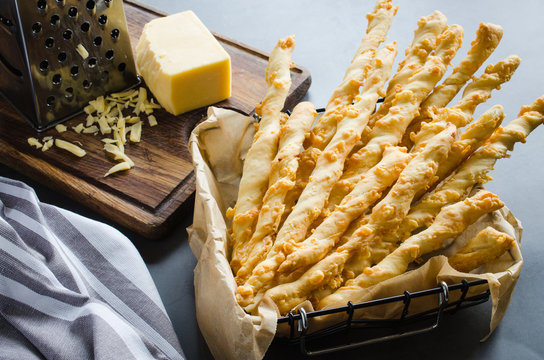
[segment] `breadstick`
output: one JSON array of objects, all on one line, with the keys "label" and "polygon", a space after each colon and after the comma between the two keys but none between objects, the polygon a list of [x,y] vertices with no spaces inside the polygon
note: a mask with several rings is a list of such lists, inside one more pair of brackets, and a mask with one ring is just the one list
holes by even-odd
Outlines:
[{"label": "breadstick", "polygon": [[439,39],[440,43],[436,51],[436,56],[429,56],[424,66],[411,77],[404,90],[396,95],[389,113],[377,122],[372,130],[369,142],[362,148],[348,159],[345,171],[340,180],[333,189],[329,198],[329,209],[340,203],[343,198],[354,186],[360,177],[380,160],[384,149],[386,145],[397,145],[401,139],[407,127],[417,113],[420,104],[444,74],[447,66],[461,45],[463,29],[458,26],[453,25],[441,35]]},{"label": "breadstick", "polygon": [[372,61],[373,53],[384,40],[399,6],[392,6],[392,0],[378,0],[372,13],[367,13],[368,24],[366,32],[357,51],[345,73],[343,80],[334,91],[325,109],[326,110],[312,130],[310,136],[308,145],[323,150],[334,135],[336,131],[336,125],[342,116],[342,108],[351,104],[358,92],[360,87],[363,83],[365,72]]},{"label": "breadstick", "polygon": [[386,80],[389,77],[396,52],[396,44],[391,44],[386,46],[375,55],[374,69],[365,83],[361,94],[354,105],[346,108],[346,115],[338,125],[338,130],[317,161],[315,169],[308,184],[303,191],[297,203],[289,215],[278,233],[273,247],[265,260],[255,267],[253,273],[245,284],[239,287],[237,295],[239,302],[243,306],[250,304],[257,291],[272,280],[279,265],[284,260],[286,255],[294,250],[294,245],[304,239],[309,227],[321,211],[333,185],[341,175],[345,159],[360,136],[363,127],[367,124],[369,116],[373,109]]},{"label": "breadstick", "polygon": [[389,82],[386,95],[384,101],[376,112],[372,116],[368,126],[372,127],[377,120],[386,115],[393,103],[396,94],[403,89],[408,84],[409,80],[425,63],[428,56],[438,45],[438,38],[447,29],[447,18],[440,11],[434,11],[431,15],[419,18],[418,27],[414,33],[414,38],[412,43],[406,50],[405,55],[405,59],[399,63],[399,68],[397,72]]},{"label": "breadstick", "polygon": [[[455,170],[458,166],[480,147],[489,138],[502,122],[505,115],[501,105],[496,105],[483,114],[463,132],[459,139],[453,144],[446,160],[440,165],[433,183],[429,184],[431,188],[435,184],[439,183]],[[426,123],[422,129],[423,133],[429,128],[434,126],[441,129],[447,121],[435,123]],[[419,148],[425,142],[418,142],[412,152],[420,151]],[[425,193],[423,190],[414,198],[419,199]],[[431,133],[436,130],[431,129]]]},{"label": "breadstick", "polygon": [[281,130],[278,152],[271,165],[270,186],[264,196],[255,231],[247,246],[247,252],[242,261],[241,269],[233,269],[236,273],[236,282],[242,284],[251,272],[254,266],[264,258],[271,245],[271,240],[263,241],[267,236],[275,235],[284,209],[283,203],[286,193],[295,185],[295,177],[298,165],[298,156],[305,135],[313,122],[316,114],[315,107],[310,102],[302,102],[295,107],[291,115]]},{"label": "breadstick", "polygon": [[457,141],[455,141],[449,154],[445,162],[440,165],[436,175],[437,179],[435,182],[438,183],[444,179],[456,168],[486,142],[493,133],[501,124],[505,116],[502,105],[495,105],[480,116],[475,122],[468,126]]},{"label": "breadstick", "polygon": [[279,225],[280,228],[282,226],[285,220],[291,212],[300,195],[308,183],[312,172],[318,159],[322,152],[322,151],[317,148],[311,147],[301,152],[299,158],[299,165],[297,171],[295,185],[287,194],[285,200],[285,209]]},{"label": "breadstick", "polygon": [[342,271],[344,264],[354,255],[358,248],[366,246],[379,241],[382,234],[394,231],[408,211],[413,197],[418,190],[425,187],[436,171],[438,165],[447,155],[455,136],[455,127],[452,125],[432,140],[424,151],[410,161],[391,190],[378,204],[373,207],[368,223],[356,230],[348,241],[313,266],[294,282],[281,284],[267,291],[264,295],[275,302],[281,314],[285,313],[309,297],[313,291],[334,280]]},{"label": "breadstick", "polygon": [[508,156],[507,152],[512,150],[516,142],[524,142],[527,136],[544,121],[544,95],[530,105],[522,107],[519,117],[503,128],[499,127],[481,149],[477,151],[464,162],[460,166],[454,174],[442,184],[431,192],[426,194],[410,211],[397,231],[397,238],[390,241],[396,241],[408,238],[414,230],[429,225],[443,206],[458,201],[468,194],[475,184],[488,181],[488,172],[492,170],[497,160]]},{"label": "breadstick", "polygon": [[[494,65],[489,65],[482,76],[472,81],[467,87],[464,92],[461,100],[451,108],[434,110],[436,115],[432,116],[432,111],[428,111],[427,114],[431,114],[435,123],[443,120],[454,123],[459,128],[467,125],[472,119],[472,115],[478,105],[486,101],[490,98],[493,89],[499,89],[501,85],[510,80],[513,74],[519,65],[520,61],[519,57],[512,55]],[[421,123],[421,129],[416,133],[409,133],[414,145],[412,151],[416,151],[420,143],[433,136],[440,131],[440,127],[434,129],[434,125],[424,125],[427,123]],[[405,135],[412,131],[409,127]]]},{"label": "breadstick", "polygon": [[475,81],[469,83],[463,92],[463,98],[456,106],[465,112],[469,112],[474,113],[476,106],[482,102],[482,98],[488,99],[491,95],[492,90],[499,89],[502,84],[510,80],[521,61],[521,60],[517,55],[511,55],[494,65],[490,65],[486,67],[484,74]]},{"label": "breadstick", "polygon": [[361,274],[348,282],[334,293],[321,300],[318,305],[318,309],[328,308],[345,305],[349,301],[357,302],[360,297],[366,292],[366,288],[401,274],[407,270],[409,264],[422,255],[438,249],[443,246],[445,239],[457,237],[470,225],[486,214],[499,209],[504,205],[496,195],[486,191],[481,191],[472,197],[443,208],[440,212],[431,226],[425,230],[409,238],[390,254],[375,266],[368,268]]},{"label": "breadstick", "polygon": [[369,170],[365,177],[358,182],[356,186],[321,224],[315,230],[311,236],[299,244],[296,251],[288,255],[286,259],[277,270],[281,273],[290,273],[297,268],[303,268],[322,259],[337,242],[353,220],[360,216],[380,198],[383,192],[395,182],[404,168],[412,157],[406,154],[405,148],[390,147],[385,150],[383,159],[376,166]]},{"label": "breadstick", "polygon": [[443,83],[436,87],[426,100],[422,104],[422,109],[427,109],[433,106],[437,108],[445,107],[457,94],[464,85],[469,80],[496,48],[502,37],[503,33],[503,29],[498,25],[487,23],[481,23],[477,31],[475,40],[471,43],[471,47],[466,57],[454,68],[452,73]]},{"label": "breadstick", "polygon": [[469,272],[487,263],[493,262],[514,246],[515,240],[507,234],[496,230],[491,227],[487,227],[481,231],[462,248],[456,252],[453,256],[449,257],[448,262],[453,268],[461,272]]},{"label": "breadstick", "polygon": [[294,36],[289,36],[279,41],[271,53],[266,71],[267,91],[260,108],[262,118],[259,125],[259,129],[255,135],[251,146],[246,156],[243,167],[243,172],[239,187],[238,197],[235,207],[227,211],[227,216],[232,218],[232,237],[233,245],[231,265],[235,268],[239,267],[239,262],[246,252],[246,245],[250,238],[257,219],[262,200],[268,186],[272,160],[276,154],[280,128],[280,113],[284,105],[291,83],[290,73],[291,55],[294,48]]}]

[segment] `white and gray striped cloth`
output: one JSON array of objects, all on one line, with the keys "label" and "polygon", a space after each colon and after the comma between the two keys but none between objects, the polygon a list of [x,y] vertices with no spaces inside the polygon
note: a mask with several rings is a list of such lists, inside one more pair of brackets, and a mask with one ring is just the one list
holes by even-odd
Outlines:
[{"label": "white and gray striped cloth", "polygon": [[184,356],[170,321],[146,266],[132,243],[118,231],[109,226],[56,207],[39,202],[33,190],[21,182],[0,177],[0,359],[183,359]]}]

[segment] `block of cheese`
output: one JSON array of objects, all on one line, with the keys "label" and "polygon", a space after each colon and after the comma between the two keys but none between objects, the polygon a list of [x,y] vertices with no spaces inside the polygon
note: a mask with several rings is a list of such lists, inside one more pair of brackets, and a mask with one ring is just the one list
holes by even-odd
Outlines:
[{"label": "block of cheese", "polygon": [[205,26],[191,10],[152,20],[144,26],[143,31],[136,48],[136,62],[140,73],[150,90],[162,106],[171,113],[176,115],[221,101],[231,96],[231,62],[228,54]]}]

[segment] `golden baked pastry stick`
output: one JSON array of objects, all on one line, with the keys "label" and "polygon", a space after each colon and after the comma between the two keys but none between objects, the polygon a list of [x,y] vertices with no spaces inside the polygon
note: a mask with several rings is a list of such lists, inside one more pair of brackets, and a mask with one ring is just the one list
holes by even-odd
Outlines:
[{"label": "golden baked pastry stick", "polygon": [[463,247],[456,252],[453,256],[449,257],[448,261],[451,266],[458,271],[463,272],[469,272],[487,263],[493,262],[514,246],[515,241],[512,237],[489,226],[482,230]]},{"label": "golden baked pastry stick", "polygon": [[273,279],[277,269],[287,254],[293,251],[296,244],[304,239],[310,225],[321,211],[333,185],[341,175],[345,159],[360,136],[362,129],[366,124],[386,81],[390,74],[396,53],[396,44],[390,44],[378,51],[373,62],[373,69],[364,85],[361,93],[354,104],[346,108],[346,115],[338,125],[336,133],[319,158],[308,184],[304,189],[297,203],[279,231],[274,244],[266,259],[255,267],[254,271],[245,284],[237,289],[238,302],[244,307],[252,302],[254,294]]},{"label": "golden baked pastry stick", "polygon": [[269,62],[266,72],[267,91],[260,107],[261,119],[258,130],[255,135],[251,146],[244,161],[242,177],[240,183],[237,201],[234,209],[227,210],[227,216],[232,218],[232,257],[231,264],[234,268],[238,267],[248,241],[251,237],[259,212],[265,192],[268,187],[271,163],[276,154],[280,129],[280,115],[291,84],[290,71],[291,57],[294,47],[294,35],[279,40],[270,55]]},{"label": "golden baked pastry stick", "polygon": [[[413,147],[411,151],[417,151],[418,144],[433,136],[440,131],[440,127],[436,128],[433,123],[439,122],[444,120],[453,123],[459,128],[466,126],[472,119],[472,115],[478,105],[486,101],[491,97],[491,94],[494,89],[499,89],[501,85],[510,80],[521,60],[515,55],[511,55],[494,65],[487,66],[484,74],[478,78],[474,79],[464,90],[462,99],[456,103],[453,107],[437,109],[428,112],[434,119],[429,123],[423,123],[420,130],[416,133],[411,133],[410,136],[413,141]],[[407,130],[407,133],[411,130]]]},{"label": "golden baked pastry stick", "polygon": [[327,105],[324,113],[312,130],[305,144],[306,149],[300,154],[300,164],[295,186],[287,195],[285,200],[286,206],[286,212],[282,220],[284,221],[307,184],[318,156],[332,138],[336,130],[336,126],[343,116],[346,106],[350,105],[359,91],[371,63],[376,50],[384,40],[399,6],[393,6],[391,0],[378,0],[373,11],[367,14],[368,23],[366,33],[362,40],[350,65],[347,69],[342,82],[334,91]]},{"label": "golden baked pastry stick", "polygon": [[237,283],[242,284],[257,263],[263,260],[272,245],[273,239],[278,229],[279,222],[284,210],[284,199],[286,194],[294,185],[296,172],[298,167],[298,156],[304,139],[316,115],[315,106],[309,102],[300,102],[293,110],[292,114],[281,129],[278,152],[271,165],[270,186],[265,194],[255,230],[246,248],[247,253],[242,259],[240,269],[234,269]]},{"label": "golden baked pastry stick", "polygon": [[309,298],[313,291],[325,285],[336,284],[340,286],[341,282],[335,281],[341,274],[345,263],[360,249],[379,242],[382,235],[394,230],[400,223],[408,211],[414,195],[432,179],[440,162],[444,160],[454,140],[456,130],[454,126],[449,127],[429,142],[425,150],[410,161],[386,196],[377,204],[373,208],[367,224],[357,229],[347,242],[307,270],[299,279],[290,283],[284,283],[268,290],[264,296],[275,302],[279,309],[280,313],[284,314],[303,301]]},{"label": "golden baked pastry stick", "polygon": [[320,309],[343,306],[349,301],[357,302],[370,286],[402,274],[407,270],[409,264],[424,254],[439,249],[446,239],[457,237],[470,225],[486,214],[499,209],[504,205],[496,195],[486,191],[481,191],[472,197],[443,208],[430,227],[408,239],[376,265],[367,269],[361,274],[348,282],[334,293],[321,300],[316,308]]},{"label": "golden baked pastry stick", "polygon": [[[486,142],[500,125],[505,117],[502,105],[495,105],[483,114],[473,123],[467,127],[458,140],[454,142],[446,160],[440,165],[433,182],[429,186],[439,183],[449,175],[464,161]],[[432,122],[424,124],[422,130],[423,131],[432,126],[440,128],[448,122],[445,121],[437,123]],[[417,146],[412,152],[420,151],[419,147],[425,144],[423,142],[417,142]],[[415,198],[418,199],[426,192],[422,191],[421,193],[417,194]]]},{"label": "golden baked pastry stick", "polygon": [[285,220],[291,212],[300,195],[306,186],[315,167],[317,160],[322,152],[322,151],[317,148],[311,147],[299,153],[299,164],[296,175],[295,186],[287,194],[285,198],[285,209],[279,225],[280,228],[282,226]]},{"label": "golden baked pastry stick", "polygon": [[462,37],[462,28],[454,24],[440,36],[436,56],[429,56],[423,67],[411,77],[403,90],[397,94],[388,114],[377,121],[371,133],[369,142],[358,151],[350,156],[346,163],[346,168],[344,173],[333,189],[329,198],[329,209],[334,208],[355,185],[361,176],[380,161],[385,145],[397,145],[401,139],[407,127],[418,112],[420,104],[444,74],[449,63],[461,45]]},{"label": "golden baked pastry stick", "polygon": [[413,156],[408,155],[405,148],[389,147],[384,152],[384,156],[380,162],[366,173],[353,189],[324,221],[314,231],[311,236],[299,244],[293,253],[289,254],[278,269],[279,273],[290,273],[298,268],[304,268],[322,259],[336,244],[351,222],[360,216],[374,204],[381,197],[383,192],[391,186],[397,179],[402,171]]},{"label": "golden baked pastry stick", "polygon": [[525,142],[526,137],[538,126],[544,121],[544,95],[536,100],[531,105],[522,107],[519,116],[503,128],[499,127],[482,147],[460,165],[454,174],[431,192],[426,194],[410,211],[397,231],[397,239],[390,241],[401,241],[409,237],[413,231],[419,228],[429,226],[442,207],[446,205],[460,200],[467,195],[475,184],[488,181],[488,172],[492,170],[497,160],[508,156],[507,152],[512,150],[516,142]]},{"label": "golden baked pastry stick", "polygon": [[459,140],[455,141],[445,162],[440,165],[436,175],[437,179],[434,183],[438,183],[443,180],[459,166],[464,161],[485,143],[491,137],[494,132],[501,124],[505,116],[502,105],[495,105],[481,115],[478,119],[468,126],[460,136]]},{"label": "golden baked pastry stick", "polygon": [[342,109],[346,106],[352,104],[355,97],[359,92],[359,88],[363,83],[365,77],[365,73],[372,61],[373,53],[385,39],[391,25],[394,16],[398,10],[398,6],[392,6],[392,0],[378,0],[372,12],[367,14],[368,23],[366,33],[361,42],[350,64],[345,73],[343,80],[334,91],[326,106],[325,111],[310,133],[310,137],[307,146],[323,150],[334,135],[336,131],[336,126],[343,114]]},{"label": "golden baked pastry stick", "polygon": [[415,31],[413,41],[409,47],[405,50],[405,58],[399,64],[399,68],[397,72],[389,82],[386,95],[384,101],[372,116],[369,122],[369,127],[372,128],[376,121],[387,114],[393,103],[396,94],[400,91],[402,91],[411,78],[425,63],[428,56],[438,45],[438,38],[447,28],[447,18],[440,11],[436,11],[429,15],[420,18],[418,22],[418,27]]},{"label": "golden baked pastry stick", "polygon": [[448,77],[438,86],[433,91],[421,104],[420,115],[417,116],[409,127],[406,135],[401,144],[410,149],[410,140],[408,137],[411,132],[418,133],[421,123],[430,121],[431,117],[428,111],[432,108],[441,108],[447,106],[449,102],[453,99],[465,84],[476,72],[497,47],[503,35],[503,29],[498,25],[490,23],[481,23],[476,33],[476,37],[472,42],[466,57],[454,68],[452,74]]}]

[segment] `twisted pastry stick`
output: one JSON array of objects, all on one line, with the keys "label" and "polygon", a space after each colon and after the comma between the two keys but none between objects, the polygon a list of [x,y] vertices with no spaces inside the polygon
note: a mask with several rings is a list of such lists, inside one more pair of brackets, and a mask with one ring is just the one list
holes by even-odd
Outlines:
[{"label": "twisted pastry stick", "polygon": [[[463,132],[459,139],[453,144],[447,159],[440,165],[435,178],[433,182],[429,184],[430,187],[440,182],[453,172],[456,168],[479,148],[483,145],[500,125],[505,117],[503,109],[501,105],[495,105],[483,114]],[[423,132],[429,128],[433,127],[442,128],[447,122],[443,121],[441,122],[424,124]],[[411,151],[413,152],[421,151],[418,149],[426,142],[417,142],[417,147]],[[419,199],[425,192],[423,191],[416,195],[416,199]],[[430,132],[435,132],[437,129],[430,129]]]},{"label": "twisted pastry stick", "polygon": [[512,121],[503,128],[499,127],[482,147],[460,165],[456,172],[442,184],[431,192],[426,194],[410,211],[397,231],[397,239],[392,241],[397,241],[408,238],[413,231],[421,227],[429,226],[442,207],[448,204],[458,201],[467,195],[475,184],[488,181],[488,172],[492,170],[497,160],[508,156],[507,152],[512,150],[516,142],[525,142],[526,137],[538,126],[544,121],[544,95],[534,101],[531,105],[522,107],[518,118]]},{"label": "twisted pastry stick", "polygon": [[466,57],[454,68],[452,73],[443,83],[436,87],[430,95],[422,102],[421,106],[420,115],[414,119],[401,143],[405,147],[410,148],[411,142],[409,138],[409,134],[418,132],[422,123],[430,121],[432,117],[429,111],[432,107],[438,109],[446,106],[457,94],[466,83],[475,73],[496,48],[501,40],[503,33],[502,27],[489,23],[481,23],[476,33],[476,37],[473,41]]},{"label": "twisted pastry stick", "polygon": [[346,108],[346,115],[338,125],[338,130],[317,161],[316,167],[308,184],[304,189],[298,201],[278,233],[274,244],[266,259],[256,266],[252,274],[244,285],[237,288],[237,299],[242,306],[246,306],[252,302],[254,294],[273,279],[278,267],[288,254],[294,250],[295,244],[303,240],[311,224],[321,211],[333,185],[341,175],[345,159],[360,136],[363,127],[367,124],[369,116],[374,107],[386,80],[389,76],[396,53],[396,44],[391,44],[386,46],[376,54],[374,62],[374,69],[365,83],[362,93],[358,98],[355,104]]},{"label": "twisted pastry stick", "polygon": [[455,254],[448,259],[449,264],[455,269],[461,272],[469,272],[487,263],[493,262],[514,246],[515,240],[507,234],[496,230],[491,227],[487,227],[481,231],[462,248],[458,250]]},{"label": "twisted pastry stick", "polygon": [[368,23],[366,32],[357,51],[345,73],[343,80],[334,91],[325,109],[326,110],[312,130],[310,136],[308,145],[323,150],[334,135],[336,131],[336,125],[343,115],[342,109],[346,106],[351,104],[355,97],[357,95],[365,77],[365,73],[372,62],[373,53],[384,40],[399,6],[392,6],[392,0],[378,0],[373,11],[367,14]]},{"label": "twisted pastry stick", "polygon": [[389,113],[378,121],[372,130],[369,141],[365,146],[355,153],[348,159],[346,169],[340,180],[333,189],[329,198],[329,208],[334,208],[355,185],[360,177],[373,166],[378,163],[382,156],[383,150],[387,145],[397,145],[401,139],[407,127],[417,113],[420,104],[444,74],[447,66],[461,45],[462,35],[462,28],[454,24],[440,36],[440,42],[436,52],[436,56],[430,56],[423,67],[413,75],[403,91],[397,94]]},{"label": "twisted pastry stick", "polygon": [[[515,55],[511,55],[494,65],[489,65],[482,76],[472,81],[467,87],[463,93],[462,99],[451,108],[443,108],[428,112],[433,118],[433,122],[421,123],[421,129],[416,133],[411,133],[410,136],[413,142],[412,152],[417,150],[420,145],[440,131],[445,124],[438,124],[443,121],[453,123],[459,128],[466,126],[472,119],[472,115],[478,105],[486,101],[491,97],[491,94],[494,89],[499,89],[501,85],[510,80],[520,63],[520,58]],[[407,133],[411,130],[407,130]]]},{"label": "twisted pastry stick", "polygon": [[367,269],[361,274],[348,282],[334,293],[321,300],[318,305],[318,309],[328,308],[345,305],[349,301],[355,302],[366,292],[366,288],[401,274],[407,270],[409,264],[424,254],[438,249],[443,246],[445,239],[458,237],[466,228],[477,220],[483,215],[499,209],[504,205],[496,195],[486,191],[481,191],[472,197],[443,208],[430,227],[408,239],[376,265]]},{"label": "twisted pastry stick", "polygon": [[345,115],[345,108],[352,103],[369,70],[375,52],[380,44],[385,41],[386,35],[391,25],[393,18],[398,10],[398,6],[393,6],[391,0],[378,0],[373,11],[367,14],[368,23],[366,33],[361,42],[350,65],[347,69],[343,80],[335,90],[329,100],[324,113],[313,128],[304,144],[306,149],[301,153],[299,170],[297,174],[295,186],[286,196],[286,212],[280,224],[282,224],[307,184],[321,150],[325,148],[336,132],[337,124]]},{"label": "twisted pastry stick", "polygon": [[295,107],[291,115],[281,130],[278,152],[271,165],[270,186],[264,196],[255,231],[246,248],[247,252],[243,258],[242,266],[236,273],[236,280],[238,284],[242,284],[250,273],[255,265],[262,260],[272,245],[273,237],[277,231],[280,219],[284,210],[284,199],[287,193],[294,185],[295,177],[298,166],[298,155],[305,136],[314,120],[316,114],[315,107],[310,102],[302,102]]},{"label": "twisted pastry stick", "polygon": [[408,84],[410,79],[425,63],[427,58],[432,51],[436,49],[439,37],[447,28],[447,18],[440,11],[436,11],[429,15],[420,18],[418,22],[418,28],[415,30],[412,44],[405,50],[405,59],[399,63],[399,68],[397,72],[389,82],[386,95],[384,101],[380,106],[378,110],[373,114],[369,123],[370,128],[374,125],[376,121],[387,114],[392,105],[396,94],[403,89]]},{"label": "twisted pastry stick", "polygon": [[299,244],[295,252],[289,254],[277,271],[281,273],[290,273],[297,268],[303,268],[322,259],[337,242],[353,220],[360,216],[374,204],[381,196],[383,192],[395,182],[404,168],[412,157],[406,153],[405,148],[391,147],[384,151],[384,158],[363,177],[356,186],[321,224],[315,230],[311,236]]},{"label": "twisted pastry stick", "polygon": [[357,229],[348,241],[333,252],[314,265],[295,281],[290,283],[284,283],[268,290],[264,296],[269,298],[276,303],[282,315],[309,297],[313,291],[332,282],[341,285],[334,280],[341,274],[344,264],[356,253],[357,249],[379,242],[380,237],[384,234],[395,229],[409,210],[411,201],[416,192],[425,187],[436,171],[439,163],[444,160],[453,142],[455,135],[455,128],[453,125],[434,138],[423,152],[410,161],[391,190],[372,210],[368,224]]},{"label": "twisted pastry stick", "polygon": [[281,111],[291,85],[290,72],[291,57],[294,47],[294,36],[290,36],[283,39],[280,39],[270,55],[268,66],[266,70],[267,91],[260,108],[262,118],[259,125],[259,129],[254,137],[253,142],[245,158],[242,177],[240,183],[238,197],[234,209],[227,210],[227,216],[233,219],[232,226],[232,256],[231,265],[237,269],[243,256],[246,252],[245,248],[250,238],[257,219],[264,195],[268,186],[272,160],[276,154],[280,128]]}]

